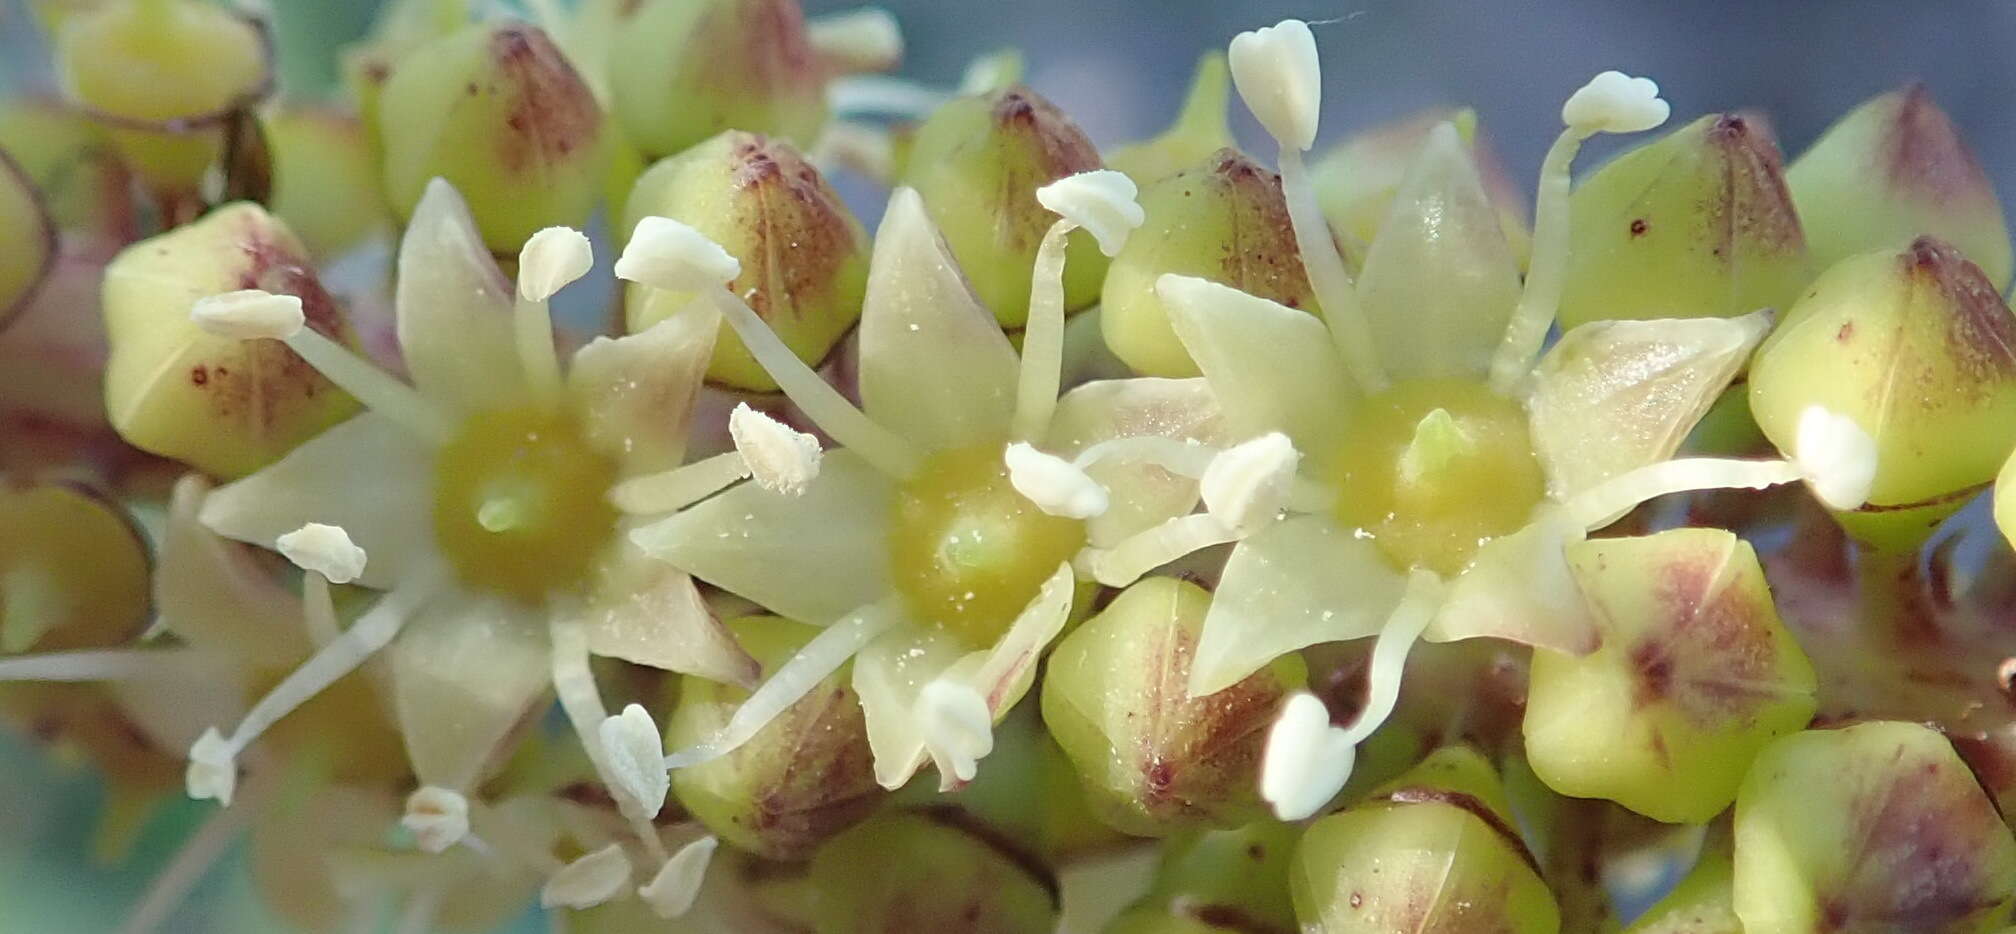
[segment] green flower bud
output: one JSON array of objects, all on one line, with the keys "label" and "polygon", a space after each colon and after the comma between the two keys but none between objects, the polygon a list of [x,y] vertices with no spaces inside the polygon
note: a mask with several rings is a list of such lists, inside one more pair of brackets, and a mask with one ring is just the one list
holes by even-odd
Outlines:
[{"label": "green flower bud", "polygon": [[2012,246],[1992,184],[1950,120],[1922,84],[1915,84],[1869,99],[1842,118],[1790,166],[1785,177],[1806,228],[1812,257],[1824,268],[1854,254],[1877,249],[1895,249],[1923,234],[1946,240],[1979,265],[1998,290],[2011,283]]},{"label": "green flower bud", "polygon": [[[650,167],[638,180],[628,199],[622,229],[626,234],[647,216],[665,216],[691,225],[743,261],[739,277],[729,284],[807,364],[816,366],[859,318],[866,286],[870,241],[862,226],[819,172],[790,143],[732,129]],[[741,389],[775,391],[778,387],[737,336],[724,328],[717,338],[708,378]],[[694,295],[630,284],[626,304],[627,327],[633,334],[691,307]]]},{"label": "green flower bud", "polygon": [[[676,799],[697,819],[725,841],[768,859],[805,860],[822,842],[871,814],[885,796],[876,781],[861,707],[845,667],[822,682],[728,756],[672,772]],[[706,741],[722,728],[749,693],[744,689],[694,676],[678,678],[679,701],[666,728],[668,748],[680,748]],[[775,617],[759,616],[734,620],[727,624],[739,643],[768,671],[786,662],[819,632],[818,628]]]},{"label": "green flower bud", "polygon": [[1562,922],[1554,900],[1510,826],[1472,796],[1411,785],[1380,799],[1320,819],[1309,827],[1296,849],[1290,879],[1292,897],[1302,931],[1324,934],[1383,934],[1390,931],[1435,932],[1505,931],[1520,934],[1558,931]]},{"label": "green flower bud", "polygon": [[416,47],[400,59],[384,86],[378,109],[378,130],[383,148],[383,183],[389,201],[402,218],[410,215],[431,179],[443,177],[465,196],[485,243],[493,252],[513,256],[533,233],[548,226],[584,224],[600,193],[603,168],[603,116],[592,92],[544,32],[524,23],[471,26]]},{"label": "green flower bud", "polygon": [[1846,259],[1822,275],[1759,348],[1749,375],[1750,406],[1760,428],[1782,450],[1792,452],[1800,419],[1808,407],[1818,405],[1849,418],[1876,439],[1879,460],[1868,506],[1839,516],[1852,535],[1875,544],[1902,545],[1918,542],[1992,478],[2016,443],[2016,320],[1979,267],[1939,240],[1924,236],[1899,253],[1873,253]]},{"label": "green flower bud", "polygon": [[1147,186],[1138,199],[1147,217],[1114,259],[1104,281],[1100,314],[1106,343],[1112,352],[1136,372],[1149,376],[1194,377],[1201,373],[1174,331],[1154,284],[1164,274],[1198,276],[1289,306],[1320,314],[1296,245],[1278,176],[1230,148],[1217,151],[1200,164]]},{"label": "green flower bud", "polygon": [[[1130,913],[1137,917],[1124,929],[1146,932],[1190,930],[1186,925],[1200,925],[1199,930],[1292,931],[1297,927],[1288,889],[1292,854],[1302,829],[1296,825],[1268,820],[1229,830],[1190,831],[1172,838],[1164,847],[1151,890]],[[1159,926],[1148,922],[1157,916],[1170,920]]]},{"label": "green flower bud", "polygon": [[1896,722],[1872,722],[1838,730],[1807,731],[1779,739],[1758,756],[1739,793],[1735,809],[1734,908],[1747,934],[1896,930],[1970,932],[1997,930],[2007,919],[2016,896],[2016,842],[1970,771],[1944,737],[1921,725]]},{"label": "green flower bud", "polygon": [[[89,232],[111,238],[125,238],[134,223],[130,173],[105,143],[103,130],[82,111],[51,99],[19,98],[0,104],[0,147],[32,183],[57,230]],[[22,229],[15,220],[9,229]]]},{"label": "green flower bud", "polygon": [[270,206],[274,214],[296,232],[312,256],[335,257],[388,225],[375,157],[362,125],[356,119],[335,110],[300,108],[281,111],[266,119],[264,127],[273,150],[275,182]]},{"label": "green flower bud", "polygon": [[1224,52],[1212,49],[1198,61],[1189,91],[1181,110],[1171,126],[1157,137],[1117,148],[1106,157],[1106,165],[1125,173],[1143,188],[1166,177],[1198,165],[1220,150],[1234,145],[1227,119],[1227,108],[1230,86],[1230,74]]},{"label": "green flower bud", "polygon": [[10,232],[9,248],[0,252],[0,328],[4,326],[33,299],[43,281],[51,274],[57,255],[57,233],[55,225],[29,175],[4,149],[0,149],[0,228]]},{"label": "green flower bud", "polygon": [[1188,696],[1189,668],[1210,598],[1204,590],[1183,580],[1155,577],[1136,583],[1062,640],[1052,654],[1041,690],[1044,722],[1078,770],[1097,816],[1124,833],[1155,837],[1190,828],[1240,826],[1269,816],[1258,792],[1258,771],[1268,730],[1285,698],[1307,682],[1301,658],[1290,653],[1224,691],[1194,699]]},{"label": "green flower bud", "polygon": [[1571,262],[1559,310],[1563,330],[1597,320],[1681,317],[1732,317],[1764,308],[1788,308],[1812,276],[1805,240],[1782,174],[1780,156],[1767,128],[1740,114],[1709,115],[1616,158],[1584,181],[1571,196]]},{"label": "green flower bud", "polygon": [[111,354],[105,369],[105,403],[112,427],[132,445],[229,479],[246,475],[273,461],[303,441],[357,412],[358,404],[277,340],[242,341],[208,334],[190,319],[191,306],[200,299],[242,288],[299,296],[309,327],[348,344],[354,340],[333,298],[320,286],[304,247],[284,225],[255,204],[222,207],[195,223],[139,243],[123,251],[105,270],[102,303]]},{"label": "green flower bud", "polygon": [[[900,182],[917,190],[978,296],[1004,326],[1017,329],[1026,321],[1035,254],[1041,239],[1058,217],[1037,202],[1034,190],[1060,178],[1101,167],[1100,157],[1081,129],[1052,104],[1022,85],[984,94],[957,98],[943,105],[917,129]],[[1066,257],[1064,289],[1067,310],[1083,308],[1097,300],[1108,261],[1087,231],[1072,233]]]},{"label": "green flower bud", "polygon": [[203,175],[220,154],[222,118],[262,98],[270,84],[268,45],[260,27],[223,6],[196,0],[117,0],[66,18],[56,38],[57,70],[69,96],[109,127],[111,139],[142,178],[164,198],[193,199]]},{"label": "green flower bud", "polygon": [[1533,656],[1524,726],[1527,757],[1538,776],[1562,795],[1608,798],[1646,816],[1669,822],[1702,823],[1727,807],[1757,751],[1777,736],[1803,728],[1816,711],[1814,669],[1779,618],[1752,545],[1722,530],[1689,527],[1645,537],[1595,539],[1568,546],[1567,559],[1602,636],[1600,647],[1582,658],[1540,649]]},{"label": "green flower bud", "polygon": [[803,13],[797,0],[648,0],[618,26],[608,63],[614,110],[633,142],[652,158],[674,154],[731,128],[785,139],[803,148],[812,145],[826,121],[825,75],[809,42]]},{"label": "green flower bud", "polygon": [[977,827],[963,824],[947,812],[889,812],[859,825],[830,841],[813,859],[810,873],[816,934],[886,934],[929,931],[950,934],[1048,934],[1056,927],[1056,886],[1048,868]]},{"label": "green flower bud", "polygon": [[1445,122],[1453,123],[1479,169],[1485,190],[1498,211],[1501,229],[1522,266],[1530,249],[1531,234],[1524,216],[1524,196],[1480,131],[1474,109],[1434,109],[1361,132],[1326,152],[1312,167],[1320,208],[1339,238],[1346,260],[1355,265],[1363,260],[1366,249],[1391,213],[1392,203],[1431,130]]}]

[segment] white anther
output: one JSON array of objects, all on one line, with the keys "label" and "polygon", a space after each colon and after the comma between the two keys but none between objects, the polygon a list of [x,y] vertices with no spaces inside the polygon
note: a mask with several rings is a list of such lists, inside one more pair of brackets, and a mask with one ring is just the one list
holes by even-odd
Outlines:
[{"label": "white anther", "polygon": [[337,526],[311,522],[294,531],[279,535],[275,543],[277,550],[291,562],[304,570],[322,574],[330,583],[347,584],[361,576],[367,564],[367,553],[354,543],[345,530]]},{"label": "white anther", "polygon": [[1103,514],[1109,506],[1108,491],[1072,462],[1041,451],[1022,441],[1006,446],[1004,457],[1011,485],[1046,514],[1069,519],[1090,519]]},{"label": "white anther", "polygon": [[1659,127],[1670,115],[1670,107],[1659,95],[1658,85],[1649,78],[1632,77],[1613,70],[1597,75],[1567,99],[1562,110],[1562,120],[1566,126],[1589,133],[1632,133]]},{"label": "white anther", "polygon": [[401,825],[414,834],[415,841],[421,850],[430,853],[441,853],[461,842],[469,833],[469,803],[464,795],[444,787],[427,785],[419,788],[407,798]]},{"label": "white anther", "polygon": [[1070,175],[1037,189],[1036,196],[1041,205],[1091,233],[1106,256],[1115,257],[1124,245],[1130,233],[1145,221],[1145,213],[1136,200],[1138,190],[1132,179],[1119,171],[1100,169]]},{"label": "white anther", "polygon": [[631,703],[619,714],[604,719],[597,730],[604,751],[606,779],[626,812],[633,812],[643,820],[654,819],[662,808],[668,792],[669,778],[663,763],[664,755],[661,732],[647,711],[639,704]]},{"label": "white anther", "polygon": [[638,889],[638,894],[660,918],[669,920],[682,916],[691,909],[700,892],[708,866],[719,842],[715,836],[708,835],[688,843],[670,856],[650,881]]},{"label": "white anther", "polygon": [[774,418],[739,402],[728,419],[729,433],[735,447],[755,483],[767,490],[790,495],[801,495],[819,473],[822,454],[818,439],[809,433],[796,431]]},{"label": "white anther", "polygon": [[237,773],[235,760],[236,748],[211,726],[191,746],[185,780],[187,793],[193,800],[215,799],[225,806],[229,805],[234,792]]},{"label": "white anther", "polygon": [[1355,765],[1355,746],[1340,728],[1332,726],[1326,706],[1312,694],[1304,692],[1290,696],[1268,733],[1260,776],[1260,793],[1281,820],[1292,821],[1310,817],[1342,789]]},{"label": "white anther", "polygon": [[962,782],[971,781],[977,772],[977,762],[993,749],[992,713],[982,695],[969,684],[940,677],[924,685],[917,698],[914,714],[928,752],[941,771]]},{"label": "white anther", "polygon": [[687,224],[661,216],[646,216],[636,227],[629,243],[615,265],[614,272],[620,278],[661,289],[679,292],[695,292],[724,285],[738,277],[741,269],[739,261],[717,243]]},{"label": "white anther", "polygon": [[1313,145],[1317,129],[1321,95],[1320,65],[1314,36],[1305,22],[1289,18],[1274,26],[1237,34],[1230,43],[1228,57],[1233,79],[1242,100],[1267,131],[1283,146],[1306,151]]},{"label": "white anther", "polygon": [[853,71],[880,71],[895,67],[903,59],[904,43],[899,24],[890,11],[877,7],[864,7],[812,18],[807,23],[807,38],[812,47],[822,55]]},{"label": "white anther", "polygon": [[542,908],[564,907],[579,910],[596,906],[613,898],[629,881],[631,870],[629,859],[619,844],[612,843],[602,848],[586,854],[569,863],[553,875],[542,888],[540,898]]},{"label": "white anther", "polygon": [[1818,498],[1829,507],[1839,510],[1855,509],[1865,504],[1871,493],[1878,466],[1877,442],[1852,419],[1818,406],[1810,406],[1802,412],[1798,423],[1792,459]]},{"label": "white anther", "polygon": [[270,338],[284,340],[298,333],[306,322],[302,302],[298,296],[270,293],[256,288],[213,295],[197,300],[191,308],[191,319],[207,334],[239,340]]},{"label": "white anther", "polygon": [[1200,481],[1200,493],[1210,515],[1241,536],[1250,535],[1275,518],[1286,508],[1299,462],[1299,453],[1285,434],[1273,432],[1229,448],[1213,458]]},{"label": "white anther", "polygon": [[593,253],[590,241],[581,231],[569,227],[557,226],[540,230],[527,240],[520,252],[517,288],[520,296],[529,301],[545,301],[561,289],[585,275],[593,265]]}]

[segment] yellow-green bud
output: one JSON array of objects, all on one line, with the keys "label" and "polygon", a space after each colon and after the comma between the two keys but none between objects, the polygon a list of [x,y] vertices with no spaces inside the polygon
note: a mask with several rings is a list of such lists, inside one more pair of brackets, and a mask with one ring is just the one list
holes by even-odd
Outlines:
[{"label": "yellow-green bud", "polygon": [[1156,576],[1132,585],[1103,610],[1064,638],[1053,652],[1041,690],[1045,724],[1079,772],[1096,815],[1124,833],[1157,837],[1187,828],[1240,826],[1269,816],[1259,796],[1258,774],[1267,733],[1286,697],[1306,683],[1306,670],[1299,656],[1288,654],[1221,692],[1194,699],[1188,695],[1189,667],[1211,597],[1195,584]]},{"label": "yellow-green bud", "polygon": [[[876,781],[861,707],[844,668],[816,686],[743,745],[724,757],[675,771],[672,777],[677,800],[697,819],[725,841],[768,859],[804,860],[824,841],[870,814],[885,796]],[[706,741],[724,727],[748,691],[691,675],[679,678],[679,702],[666,727],[668,748],[679,748]],[[774,670],[819,633],[817,628],[774,617],[747,617],[727,623],[736,640],[767,670]]]},{"label": "yellow-green bud", "polygon": [[[741,274],[730,284],[801,359],[815,367],[859,318],[865,290],[870,241],[862,226],[815,167],[787,142],[731,130],[648,168],[630,194],[621,231],[627,235],[646,216],[669,217],[694,227],[741,261]],[[738,337],[724,328],[717,338],[708,378],[741,389],[773,391],[778,387]],[[627,328],[634,333],[691,307],[694,295],[631,284],[626,294]]]},{"label": "yellow-green bud", "polygon": [[[943,105],[917,129],[900,182],[917,190],[978,296],[1004,326],[1017,329],[1026,321],[1035,254],[1042,238],[1058,217],[1036,201],[1035,189],[1066,176],[1101,167],[1099,155],[1081,129],[1051,103],[1022,85],[956,99]],[[1067,251],[1064,286],[1066,309],[1076,310],[1096,302],[1108,262],[1089,233],[1081,230],[1072,234]]]},{"label": "yellow-green bud", "polygon": [[[1186,930],[1181,922],[1205,925],[1202,930],[1225,928],[1238,931],[1294,931],[1296,924],[1288,883],[1292,854],[1302,829],[1297,825],[1268,820],[1233,829],[1192,831],[1173,838],[1165,845],[1151,890],[1132,911],[1140,932]],[[1147,918],[1159,913],[1177,926],[1157,928],[1147,923]]]},{"label": "yellow-green bud", "polygon": [[1172,125],[1158,136],[1114,149],[1105,159],[1107,166],[1123,172],[1144,188],[1157,181],[1200,164],[1220,149],[1234,145],[1227,119],[1230,73],[1223,51],[1211,50],[1197,62],[1191,85],[1181,110]]},{"label": "yellow-green bud", "polygon": [[1278,176],[1234,149],[1218,150],[1203,162],[1146,187],[1139,199],[1147,218],[1114,259],[1104,281],[1100,320],[1108,348],[1132,369],[1147,376],[1192,377],[1201,373],[1172,328],[1168,313],[1156,291],[1156,281],[1164,274],[1196,276],[1295,308],[1320,314],[1296,244]]},{"label": "yellow-green bud", "polygon": [[1760,347],[1750,371],[1750,406],[1760,428],[1782,450],[1792,453],[1800,418],[1810,406],[1820,406],[1850,419],[1877,440],[1876,478],[1866,507],[1839,516],[1852,535],[1875,544],[1902,546],[1918,542],[1994,476],[2016,443],[2016,319],[1981,269],[1940,240],[1923,236],[1900,252],[1870,253],[1846,259],[1820,276]]},{"label": "yellow-green bud", "polygon": [[1485,189],[1496,209],[1508,245],[1523,265],[1531,245],[1521,188],[1511,179],[1480,129],[1474,109],[1433,109],[1361,132],[1330,149],[1311,167],[1322,212],[1338,237],[1348,263],[1357,264],[1391,212],[1391,205],[1431,130],[1445,122],[1453,123],[1477,164]]},{"label": "yellow-green bud", "polygon": [[0,252],[0,325],[1,329],[33,299],[41,284],[51,273],[57,256],[57,233],[55,225],[29,175],[4,150],[0,148],[0,230],[9,231],[9,246]]},{"label": "yellow-green bud", "polygon": [[1787,169],[1786,180],[1805,226],[1812,256],[1823,267],[1865,250],[1897,249],[1922,234],[1948,241],[1981,268],[1998,289],[2009,286],[2012,273],[2012,245],[1993,185],[1949,119],[1922,84],[1915,84],[1869,99],[1843,117]]},{"label": "yellow-green bud", "polygon": [[1740,114],[1708,115],[1608,163],[1582,183],[1571,196],[1571,261],[1559,313],[1564,330],[1597,320],[1684,317],[1732,317],[1765,308],[1788,308],[1813,275],[1799,219],[1783,179],[1780,156],[1767,128]]},{"label": "yellow-green bud", "polygon": [[360,243],[364,238],[386,226],[387,219],[375,156],[361,124],[354,118],[334,110],[295,108],[273,114],[264,124],[274,157],[274,188],[270,206],[274,214],[294,230],[314,257],[333,257]]},{"label": "yellow-green bud", "polygon": [[815,934],[880,934],[899,931],[987,934],[1050,934],[1056,924],[1056,889],[1049,869],[1031,855],[1019,851],[983,827],[963,821],[957,811],[934,809],[914,812],[891,811],[859,825],[830,841],[811,862],[812,911]]},{"label": "yellow-green bud", "polygon": [[320,286],[304,247],[284,225],[254,204],[235,204],[218,209],[197,222],[128,247],[105,270],[102,303],[111,354],[105,370],[106,407],[113,427],[135,447],[185,462],[220,477],[233,478],[253,472],[357,410],[357,404],[278,340],[235,340],[206,333],[191,318],[191,307],[200,299],[236,290],[255,289],[300,297],[308,326],[337,341],[352,342],[350,330],[333,298]]},{"label": "yellow-green bud", "polygon": [[801,147],[812,146],[827,119],[824,70],[809,43],[803,12],[797,0],[648,0],[619,25],[608,63],[614,110],[633,142],[650,158],[672,155],[727,130],[738,129],[786,139]]},{"label": "yellow-green bud", "polygon": [[473,25],[417,47],[403,57],[384,85],[378,109],[378,129],[383,149],[383,183],[389,201],[402,218],[410,215],[431,179],[443,177],[465,196],[486,245],[495,253],[513,256],[533,233],[548,226],[582,226],[600,195],[603,168],[603,116],[592,92],[546,34],[530,24]]},{"label": "yellow-green bud", "polygon": [[135,222],[130,173],[116,154],[105,145],[104,131],[83,112],[51,98],[20,98],[0,103],[0,146],[32,183],[57,230],[87,232],[109,238],[128,238]]}]

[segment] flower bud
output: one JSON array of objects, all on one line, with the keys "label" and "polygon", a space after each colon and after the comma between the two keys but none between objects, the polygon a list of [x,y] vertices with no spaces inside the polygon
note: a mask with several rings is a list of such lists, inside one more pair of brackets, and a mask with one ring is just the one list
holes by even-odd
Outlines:
[{"label": "flower bud", "polygon": [[102,302],[111,352],[106,369],[106,405],[113,427],[131,444],[229,479],[251,473],[356,411],[358,405],[278,340],[243,341],[206,332],[191,316],[195,303],[224,293],[255,289],[298,299],[308,327],[346,343],[353,339],[336,303],[317,280],[303,246],[284,225],[256,205],[240,204],[218,209],[197,222],[129,247],[106,269]]},{"label": "flower bud", "polygon": [[1046,725],[1080,773],[1095,813],[1114,828],[1133,835],[1162,836],[1187,828],[1240,826],[1269,816],[1259,796],[1259,772],[1266,735],[1284,700],[1307,680],[1300,656],[1285,655],[1221,692],[1189,698],[1189,667],[1211,597],[1194,583],[1159,577],[1144,579],[1123,592],[1108,607],[1065,637],[1053,652],[1042,687],[1042,708]]},{"label": "flower bud", "polygon": [[17,97],[0,102],[0,147],[32,183],[57,231],[89,233],[105,239],[127,238],[136,222],[129,170],[105,144],[103,130],[84,112],[53,98]]},{"label": "flower bud", "polygon": [[1201,930],[1292,931],[1296,927],[1288,880],[1293,850],[1302,830],[1298,825],[1268,820],[1233,829],[1193,831],[1171,838],[1163,849],[1150,892],[1132,909],[1134,930],[1142,932],[1189,930],[1179,923],[1158,927],[1146,922],[1154,914],[1204,926]]},{"label": "flower bud", "polygon": [[494,254],[513,255],[535,231],[550,226],[583,226],[600,193],[604,159],[604,119],[593,93],[545,32],[522,22],[470,26],[419,46],[401,58],[385,83],[378,109],[378,129],[383,149],[383,182],[388,199],[402,218],[411,215],[431,179],[444,177],[467,199],[484,242]]},{"label": "flower bud", "polygon": [[1445,122],[1454,125],[1478,169],[1484,187],[1497,212],[1502,233],[1523,266],[1530,247],[1530,231],[1524,215],[1524,196],[1479,128],[1474,109],[1433,109],[1358,133],[1324,153],[1311,167],[1322,212],[1335,231],[1348,262],[1362,262],[1365,250],[1391,212],[1391,205],[1431,130]]},{"label": "flower bud", "polygon": [[[729,755],[672,772],[673,787],[678,801],[697,819],[727,842],[770,859],[802,860],[828,838],[865,817],[878,806],[884,794],[875,779],[861,706],[850,684],[848,668],[829,676]],[[690,675],[680,678],[679,702],[667,725],[667,748],[684,748],[708,740],[724,727],[748,691]],[[776,617],[745,617],[726,624],[739,642],[768,672],[785,663],[820,630]]]},{"label": "flower bud", "polygon": [[649,0],[619,25],[608,64],[615,111],[631,140],[652,158],[675,154],[732,128],[781,138],[803,148],[812,145],[827,120],[824,70],[809,43],[804,15],[797,0]]},{"label": "flower bud", "polygon": [[1708,115],[1612,161],[1584,181],[1571,196],[1570,266],[1559,312],[1563,330],[1596,320],[1738,316],[1763,308],[1788,308],[1812,276],[1799,219],[1783,179],[1780,156],[1767,128],[1743,114]]},{"label": "flower bud", "polygon": [[1201,373],[1175,332],[1155,285],[1160,276],[1171,274],[1200,277],[1293,308],[1319,313],[1296,244],[1278,176],[1229,147],[1217,151],[1204,162],[1145,187],[1139,199],[1147,221],[1132,233],[1107,272],[1102,291],[1101,322],[1108,347],[1134,371],[1148,376],[1193,377]]},{"label": "flower bud", "polygon": [[[692,226],[742,262],[739,273],[730,284],[802,360],[815,367],[859,318],[867,281],[868,234],[825,179],[794,147],[783,141],[731,129],[652,166],[639,179],[628,199],[622,231],[628,232],[647,216],[665,216]],[[772,392],[778,387],[732,330],[720,330],[707,377],[738,388]],[[631,285],[625,302],[627,327],[633,334],[690,308],[695,293]],[[689,310],[714,313],[706,306]]]},{"label": "flower bud", "polygon": [[1721,530],[1689,527],[1640,538],[1594,539],[1567,546],[1568,563],[1601,633],[1601,647],[1582,657],[1542,649],[1534,653],[1524,725],[1527,755],[1534,772],[1553,789],[1568,796],[1608,798],[1649,817],[1670,822],[1703,823],[1727,807],[1757,751],[1777,736],[1803,728],[1815,711],[1816,680],[1812,665],[1779,618],[1751,544]]},{"label": "flower bud", "polygon": [[109,128],[111,139],[147,183],[164,197],[192,198],[205,172],[221,153],[223,118],[263,97],[270,83],[269,50],[260,26],[223,6],[194,0],[120,0],[65,19],[56,40],[57,69],[70,96]]},{"label": "flower bud", "polygon": [[150,558],[147,542],[125,512],[110,500],[83,488],[51,483],[14,489],[0,482],[0,654],[110,647],[125,644],[146,624],[149,607]]},{"label": "flower bud", "polygon": [[294,230],[313,256],[333,259],[389,225],[375,155],[362,125],[355,117],[333,110],[292,107],[269,116],[263,125],[273,149],[274,187],[270,205],[273,213]]},{"label": "flower bud", "polygon": [[2016,320],[1981,269],[1937,238],[1921,237],[1900,253],[1873,253],[1846,259],[1822,275],[1761,346],[1750,369],[1750,406],[1760,428],[1781,450],[1798,456],[1797,437],[1806,409],[1816,406],[1845,417],[1875,437],[1877,464],[1866,507],[1837,515],[1852,534],[1873,544],[1916,544],[1993,477],[2016,442]]},{"label": "flower bud", "polygon": [[[1026,319],[1036,250],[1056,216],[1038,202],[1035,190],[1063,177],[1102,167],[1098,154],[1080,128],[1053,105],[1027,88],[1019,85],[987,93],[957,98],[941,106],[917,130],[900,184],[917,189],[934,224],[939,228],[978,297],[1005,327],[1020,328]],[[1064,290],[1067,311],[1083,308],[1097,300],[1107,263],[1090,234],[1081,230],[1071,236],[1065,259]]]},{"label": "flower bud", "polygon": [[0,149],[0,228],[11,232],[9,246],[0,256],[0,328],[25,309],[54,268],[58,247],[56,227],[29,175],[9,155],[5,149]]},{"label": "flower bud", "polygon": [[810,865],[815,934],[871,934],[888,931],[1013,934],[1047,934],[1055,928],[1057,907],[1055,883],[1047,866],[981,827],[963,822],[955,811],[935,809],[921,812],[892,811],[855,827],[823,846]]},{"label": "flower bud", "polygon": [[2006,921],[2016,894],[2016,842],[1968,768],[1944,737],[1919,724],[1871,721],[1844,729],[1801,732],[1778,740],[1758,755],[1737,796],[1734,831],[1734,908],[1749,934],[1897,929],[1932,931],[1989,931]]},{"label": "flower bud", "polygon": [[1931,235],[1947,241],[1980,267],[1998,290],[2011,282],[2012,247],[2002,208],[1989,179],[1949,119],[1922,84],[1915,84],[1871,98],[1843,117],[1789,167],[1785,178],[1806,228],[1810,252],[1822,268],[1867,250],[1897,248],[1917,236]]},{"label": "flower bud", "polygon": [[1176,120],[1161,135],[1114,149],[1105,160],[1109,166],[1125,173],[1142,187],[1202,163],[1214,153],[1233,144],[1227,117],[1230,74],[1224,53],[1213,49],[1198,60],[1190,88]]}]

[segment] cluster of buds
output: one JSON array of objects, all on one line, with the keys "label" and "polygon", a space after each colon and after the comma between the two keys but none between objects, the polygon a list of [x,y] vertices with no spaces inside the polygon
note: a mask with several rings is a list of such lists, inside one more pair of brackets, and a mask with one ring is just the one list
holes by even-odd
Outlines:
[{"label": "cluster of buds", "polygon": [[[1472,110],[1433,110],[1323,147],[1319,32],[1297,19],[1240,34],[1205,56],[1169,129],[1109,151],[1022,78],[1014,52],[978,60],[956,90],[892,79],[903,37],[880,9],[807,18],[796,0],[581,0],[502,19],[463,0],[392,0],[342,60],[346,100],[272,100],[270,23],[202,0],[48,4],[49,95],[0,103],[0,472],[0,723],[106,776],[97,856],[121,860],[153,805],[185,795],[217,804],[127,919],[127,930],[201,925],[181,896],[242,835],[264,907],[306,928],[491,929],[534,903],[570,930],[1210,932],[1995,930],[2016,918],[2015,695],[2016,317],[2003,296],[2016,269],[2000,203],[1957,129],[1920,85],[1870,99],[1788,162],[1759,112],[1702,114],[1575,177],[1585,141],[1659,129],[1672,112],[1652,80],[1606,71],[1567,95],[1528,210]],[[1227,129],[1234,92],[1272,143],[1246,153]],[[1677,885],[1632,892],[1650,863],[1692,867]],[[1998,537],[1964,508],[1992,494]]]}]

